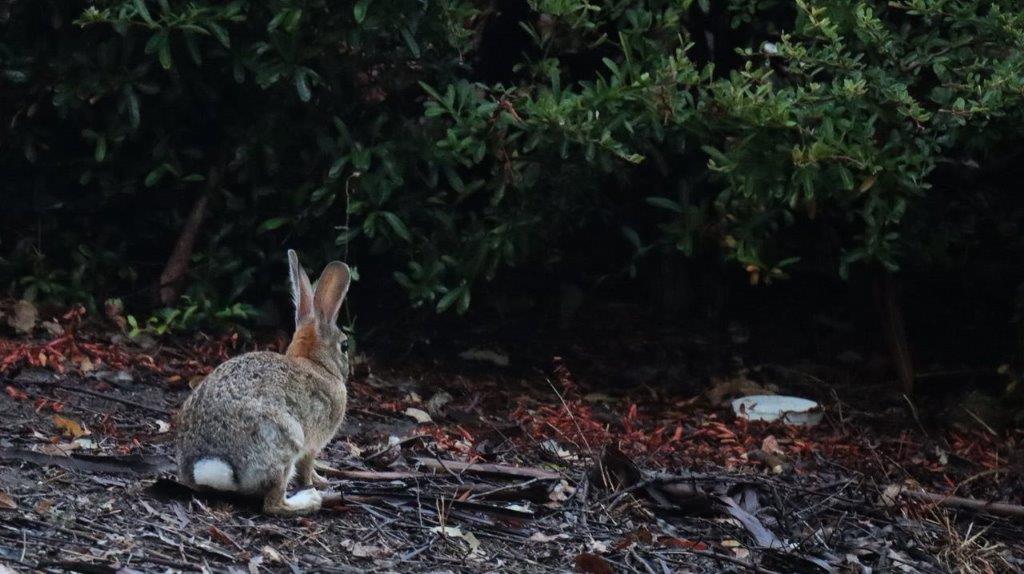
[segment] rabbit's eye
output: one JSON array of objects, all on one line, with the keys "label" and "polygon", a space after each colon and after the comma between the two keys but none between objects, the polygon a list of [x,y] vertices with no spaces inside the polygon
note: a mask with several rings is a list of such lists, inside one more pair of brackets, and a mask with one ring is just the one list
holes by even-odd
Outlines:
[{"label": "rabbit's eye", "polygon": [[339,342],[339,345],[342,351],[348,351],[349,349],[349,342],[347,339]]}]

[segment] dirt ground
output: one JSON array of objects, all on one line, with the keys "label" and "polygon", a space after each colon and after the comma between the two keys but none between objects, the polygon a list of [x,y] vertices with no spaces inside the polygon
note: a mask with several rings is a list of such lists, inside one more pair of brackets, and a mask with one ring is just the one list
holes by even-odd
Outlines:
[{"label": "dirt ground", "polygon": [[[267,518],[252,501],[195,495],[175,483],[170,461],[174,433],[173,414],[196,382],[218,362],[247,348],[235,338],[205,339],[139,348],[118,338],[69,332],[0,341],[0,571],[155,572],[635,572],[795,572],[1018,572],[1024,570],[1024,491],[1017,453],[1024,434],[974,424],[931,429],[879,400],[883,389],[864,387],[845,397],[819,374],[793,366],[738,368],[711,377],[668,361],[606,376],[585,349],[554,356],[541,366],[508,364],[504,353],[488,349],[429,363],[360,356],[351,382],[349,420],[321,457],[332,483],[330,503],[312,517]],[[728,407],[730,397],[764,390],[812,395],[826,406],[824,422],[811,429],[737,419]],[[991,501],[1002,507],[962,508]]]}]

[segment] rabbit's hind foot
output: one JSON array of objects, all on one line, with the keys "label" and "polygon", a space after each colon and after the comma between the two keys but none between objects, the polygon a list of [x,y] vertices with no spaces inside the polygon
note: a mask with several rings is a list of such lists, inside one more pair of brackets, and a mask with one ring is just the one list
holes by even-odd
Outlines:
[{"label": "rabbit's hind foot", "polygon": [[286,490],[290,477],[290,473],[282,475],[281,480],[265,495],[263,509],[265,513],[282,516],[289,516],[313,513],[320,509],[322,500],[321,494],[316,490],[311,488],[298,492],[290,497],[286,497]]},{"label": "rabbit's hind foot", "polygon": [[285,498],[283,496],[276,500],[266,498],[264,502],[264,512],[268,514],[283,516],[289,516],[309,514],[317,511],[321,508],[322,498],[320,492],[311,488],[299,492],[290,497]]}]

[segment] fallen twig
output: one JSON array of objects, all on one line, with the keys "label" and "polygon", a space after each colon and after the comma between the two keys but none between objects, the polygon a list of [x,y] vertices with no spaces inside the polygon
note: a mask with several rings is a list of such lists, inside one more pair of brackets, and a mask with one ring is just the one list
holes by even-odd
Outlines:
[{"label": "fallen twig", "polygon": [[1024,506],[1009,503],[988,501],[949,495],[944,495],[915,490],[902,490],[898,493],[917,500],[931,503],[950,508],[959,508],[982,512],[996,515],[1018,517],[1024,517]]},{"label": "fallen twig", "polygon": [[53,383],[52,386],[76,393],[86,394],[106,400],[116,402],[167,416],[171,415],[170,411],[166,409],[152,406],[100,392],[88,389],[61,383]]},{"label": "fallen twig", "polygon": [[556,480],[561,478],[561,474],[537,468],[508,466],[504,465],[480,463],[469,463],[420,457],[416,457],[412,459],[417,465],[438,471],[474,474],[485,476],[521,478],[533,478],[545,480]]},{"label": "fallen twig", "polygon": [[[418,501],[427,505],[435,505],[442,497],[425,494],[412,494],[404,492],[390,492],[366,491],[344,493],[326,492],[321,493],[322,503],[326,506],[333,504],[349,502],[373,502],[384,501],[388,499]],[[474,502],[455,499],[443,498],[443,503],[445,505],[476,511],[507,518],[524,519],[533,519],[537,517],[533,512]]]},{"label": "fallen twig", "polygon": [[318,465],[317,470],[327,476],[352,480],[367,481],[385,481],[402,480],[422,478],[433,476],[432,474],[412,471],[378,471],[337,469],[325,466]]},{"label": "fallen twig", "polygon": [[[468,497],[469,500],[481,498],[486,498],[494,495],[500,493],[520,492],[528,489],[537,483],[541,479],[535,478],[521,483],[512,484],[490,489],[475,493]],[[481,485],[472,485],[476,487]]]},{"label": "fallen twig", "polygon": [[425,435],[421,434],[405,438],[394,444],[391,444],[378,451],[367,456],[363,460],[366,464],[385,454],[394,450],[399,450],[406,445],[417,440],[428,438],[430,438],[430,435]]},{"label": "fallen twig", "polygon": [[122,457],[112,457],[81,455],[57,456],[21,449],[0,449],[0,459],[25,461],[41,465],[56,466],[69,469],[95,473],[153,475],[173,469],[174,465],[170,460],[163,457],[145,457],[137,455],[133,455]]},{"label": "fallen twig", "polygon": [[745,561],[731,556],[710,551],[706,551],[693,549],[676,549],[669,554],[676,554],[680,553],[706,557],[718,561],[723,561],[743,567],[758,574],[780,574],[779,572],[762,567],[754,563]]}]

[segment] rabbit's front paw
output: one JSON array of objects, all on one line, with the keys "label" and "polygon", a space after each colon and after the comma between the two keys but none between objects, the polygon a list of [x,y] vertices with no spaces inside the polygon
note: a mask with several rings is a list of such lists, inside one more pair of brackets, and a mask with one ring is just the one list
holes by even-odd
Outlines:
[{"label": "rabbit's front paw", "polygon": [[316,463],[315,458],[311,453],[301,458],[297,464],[297,471],[299,484],[303,486],[311,486],[319,488],[325,488],[329,486],[329,482],[315,471]]},{"label": "rabbit's front paw", "polygon": [[310,485],[317,488],[326,488],[330,486],[329,481],[314,470],[311,474],[310,479]]}]

